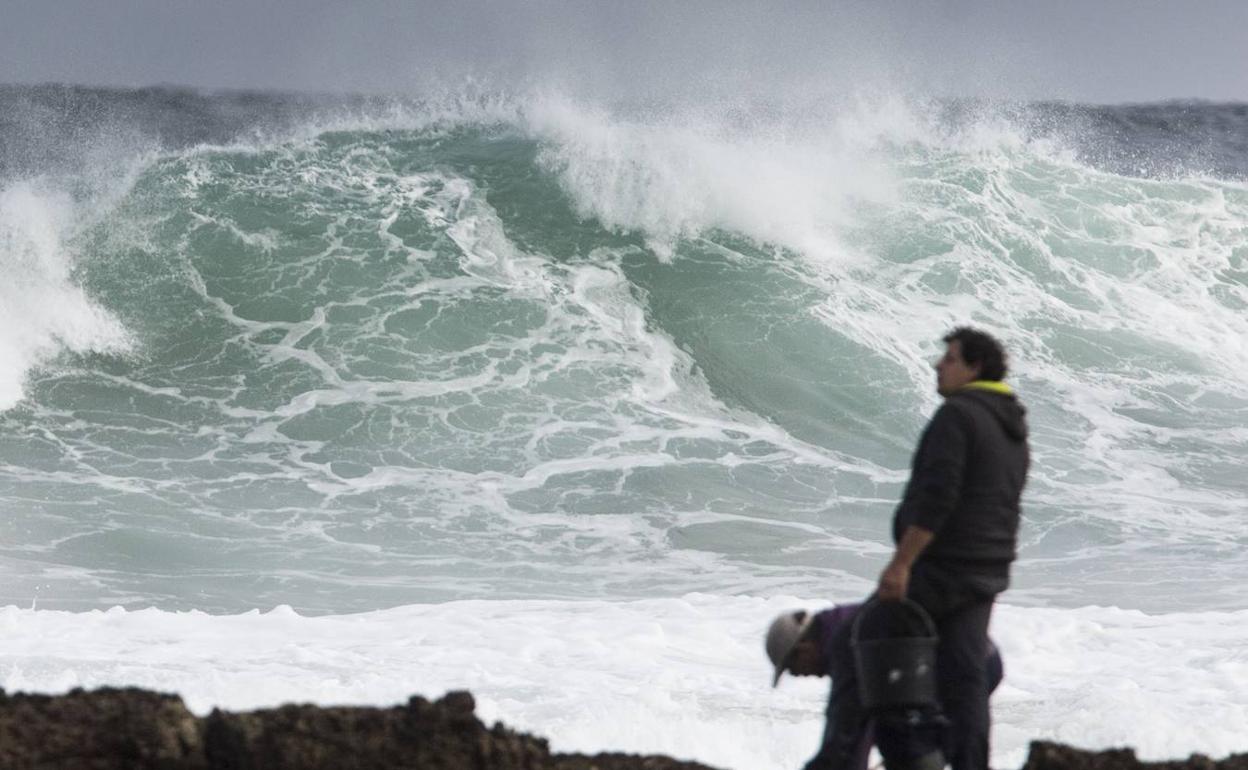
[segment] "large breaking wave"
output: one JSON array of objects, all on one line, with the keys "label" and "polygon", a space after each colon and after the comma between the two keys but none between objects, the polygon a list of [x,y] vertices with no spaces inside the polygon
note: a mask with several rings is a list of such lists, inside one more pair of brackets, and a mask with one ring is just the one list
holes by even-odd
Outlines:
[{"label": "large breaking wave", "polygon": [[1036,115],[864,99],[810,111],[607,109],[549,95],[316,113],[302,106],[278,129],[241,131],[238,117],[169,145],[127,138],[132,152],[36,172],[12,160],[0,203],[6,313],[2,495],[12,513],[4,549],[8,598],[71,607],[138,601],[221,610],[284,602],[312,611],[340,611],[463,597],[638,597],[695,591],[816,593],[830,584],[852,593],[873,578],[915,435],[935,403],[929,364],[946,329],[968,321],[996,331],[1014,352],[1014,380],[1032,411],[1035,459],[1015,602],[1234,607],[1246,528],[1238,463],[1245,442],[1248,189],[1224,169],[1126,175],[1112,146],[1038,131]]}]

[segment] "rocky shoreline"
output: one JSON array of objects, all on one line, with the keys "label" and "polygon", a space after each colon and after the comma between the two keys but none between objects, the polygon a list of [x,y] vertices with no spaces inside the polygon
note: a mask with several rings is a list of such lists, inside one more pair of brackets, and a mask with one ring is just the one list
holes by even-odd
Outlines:
[{"label": "rocky shoreline", "polygon": [[[192,715],[178,696],[137,689],[106,688],[93,691],[75,690],[62,696],[0,693],[0,768],[19,770],[333,770],[385,770],[391,768],[443,770],[716,770],[703,765],[664,757],[606,753],[593,755],[551,753],[546,740],[496,725],[487,728],[474,714],[475,702],[468,692],[452,692],[434,703],[416,695],[404,705],[385,708],[296,705],[239,713],[216,710],[204,718]],[[1141,763],[1130,749],[1092,752],[1052,743],[1034,742],[1023,770],[1248,770],[1248,754],[1238,754],[1219,761],[1198,755],[1182,761]]]}]

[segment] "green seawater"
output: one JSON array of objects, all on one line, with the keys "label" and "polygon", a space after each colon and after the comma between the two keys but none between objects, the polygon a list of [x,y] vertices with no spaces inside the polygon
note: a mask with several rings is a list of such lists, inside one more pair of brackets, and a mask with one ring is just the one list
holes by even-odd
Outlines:
[{"label": "green seawater", "polygon": [[[1248,188],[1198,176],[1160,180],[1114,175],[1022,144],[974,148],[939,141],[877,141],[854,175],[829,179],[826,155],[775,154],[721,137],[706,146],[651,125],[615,124],[602,137],[538,124],[467,122],[404,128],[329,130],[297,138],[167,151],[146,159],[120,194],[58,231],[57,252],[71,256],[67,280],[98,315],[126,331],[124,347],[65,346],[19,374],[21,393],[0,415],[0,593],[5,603],[76,609],[116,604],[229,611],[287,603],[304,612],[341,612],[453,598],[642,597],[700,592],[847,596],[868,589],[888,552],[888,525],[919,431],[938,402],[930,366],[948,329],[967,322],[995,331],[1012,351],[1014,383],[1030,410],[1034,459],[1013,602],[1171,607],[1233,605],[1248,534],[1241,461],[1248,436]],[[43,274],[34,257],[9,264],[37,300]],[[12,224],[7,253],[41,255],[39,240]],[[724,145],[738,148],[739,168],[724,167]],[[23,207],[48,201],[36,188]]]}]

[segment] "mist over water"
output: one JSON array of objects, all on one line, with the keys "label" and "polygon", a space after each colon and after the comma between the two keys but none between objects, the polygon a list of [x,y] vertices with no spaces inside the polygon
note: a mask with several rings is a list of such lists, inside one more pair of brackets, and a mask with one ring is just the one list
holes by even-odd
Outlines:
[{"label": "mist over water", "polygon": [[[5,267],[0,494],[7,512],[0,562],[6,602],[75,609],[117,604],[232,612],[278,604],[334,613],[461,598],[630,599],[698,592],[853,596],[865,592],[888,551],[887,527],[918,432],[937,403],[930,366],[945,330],[968,321],[998,333],[1014,355],[1013,381],[1032,411],[1034,460],[1013,603],[1060,606],[1107,604],[1151,610],[1236,608],[1247,528],[1239,462],[1248,433],[1246,207],[1244,157],[1224,130],[1247,120],[1239,107],[1187,104],[1124,108],[943,103],[877,95],[804,106],[769,104],[610,105],[543,90],[518,95],[471,89],[437,99],[387,100],[184,92],[9,88],[0,198],[0,261]],[[13,127],[57,126],[42,136]]]}]

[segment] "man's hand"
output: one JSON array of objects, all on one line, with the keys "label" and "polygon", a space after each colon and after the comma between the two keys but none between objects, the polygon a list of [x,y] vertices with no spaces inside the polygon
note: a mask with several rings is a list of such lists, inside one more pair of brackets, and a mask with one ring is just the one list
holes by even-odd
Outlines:
[{"label": "man's hand", "polygon": [[886,567],[880,576],[877,591],[877,597],[883,601],[899,601],[906,597],[910,578],[910,566],[893,559]]},{"label": "man's hand", "polygon": [[881,574],[876,596],[882,601],[899,601],[906,597],[911,573],[911,566],[935,536],[932,532],[912,524],[904,532],[892,559]]}]

